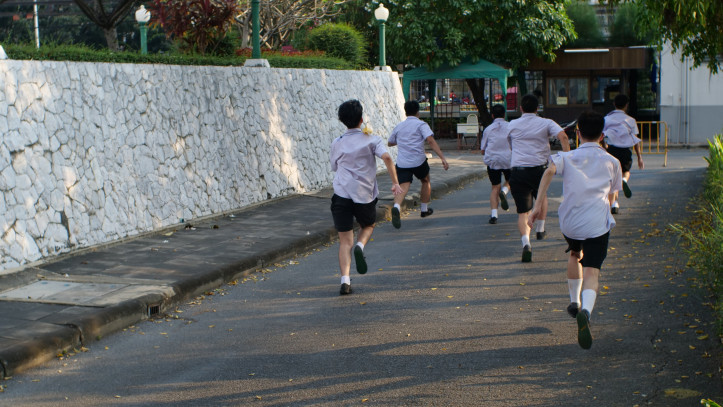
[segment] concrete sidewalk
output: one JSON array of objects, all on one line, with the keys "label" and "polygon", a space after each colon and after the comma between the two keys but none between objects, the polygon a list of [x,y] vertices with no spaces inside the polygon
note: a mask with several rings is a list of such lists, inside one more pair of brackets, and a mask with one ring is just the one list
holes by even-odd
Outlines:
[{"label": "concrete sidewalk", "polygon": [[[329,209],[330,198],[333,192],[331,188],[314,193],[299,195],[264,203],[221,216],[183,224],[144,236],[66,256],[60,259],[16,272],[0,274],[0,363],[0,375],[7,377],[48,360],[63,352],[78,349],[111,333],[163,312],[173,305],[279,261],[336,239]],[[475,151],[447,150],[457,143],[453,139],[454,144],[441,142],[450,166],[449,171],[444,171],[436,155],[430,159],[433,199],[486,175],[482,157]],[[385,173],[378,176],[380,191],[378,222],[388,221],[392,203],[391,184]],[[418,205],[419,183],[415,181],[405,203],[405,210]]]}]

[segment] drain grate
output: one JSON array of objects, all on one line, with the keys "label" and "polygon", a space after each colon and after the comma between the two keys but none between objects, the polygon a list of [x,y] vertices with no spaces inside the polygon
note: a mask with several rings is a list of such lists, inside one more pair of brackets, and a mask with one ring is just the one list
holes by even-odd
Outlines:
[{"label": "drain grate", "polygon": [[160,314],[160,304],[154,304],[148,306],[148,317],[152,317],[157,315]]}]

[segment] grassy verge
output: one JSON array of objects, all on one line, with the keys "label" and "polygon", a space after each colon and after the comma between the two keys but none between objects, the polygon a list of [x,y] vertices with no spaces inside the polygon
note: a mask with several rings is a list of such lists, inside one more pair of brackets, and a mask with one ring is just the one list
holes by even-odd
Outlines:
[{"label": "grassy verge", "polygon": [[709,157],[707,157],[708,167],[704,184],[703,198],[699,206],[696,210],[696,218],[688,225],[677,224],[672,226],[682,239],[686,252],[689,256],[689,264],[697,270],[699,283],[711,293],[711,305],[715,312],[718,335],[723,337],[723,135],[718,135],[710,142]]},{"label": "grassy verge", "polygon": [[[96,50],[88,47],[73,45],[45,45],[37,50],[34,45],[20,45],[8,44],[3,46],[9,58],[19,60],[43,60],[89,62],[100,62],[150,64],[197,65],[236,66],[243,66],[247,56],[229,56],[225,57],[192,55],[178,53],[152,54],[143,55],[136,52],[112,52],[108,50]],[[323,56],[285,55],[274,53],[265,56],[262,52],[262,57],[268,60],[272,68],[296,68],[346,70],[354,69],[353,65],[342,59]]]}]

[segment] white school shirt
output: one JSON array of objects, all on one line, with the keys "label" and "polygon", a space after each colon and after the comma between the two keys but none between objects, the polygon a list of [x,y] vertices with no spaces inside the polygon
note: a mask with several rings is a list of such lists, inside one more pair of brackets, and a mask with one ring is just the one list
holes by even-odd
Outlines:
[{"label": "white school shirt", "polygon": [[511,121],[508,126],[508,138],[511,149],[511,167],[533,167],[547,164],[550,154],[550,139],[564,130],[556,123],[552,120],[539,117],[534,113],[523,113],[520,118]]},{"label": "white school shirt", "polygon": [[433,132],[428,124],[415,116],[407,116],[406,120],[398,124],[393,130],[389,138],[389,143],[396,144],[398,148],[396,164],[399,168],[415,168],[423,164],[426,159],[424,144],[428,137],[433,136]]},{"label": "white school shirt", "polygon": [[356,203],[364,204],[372,202],[378,196],[378,186],[376,176],[377,169],[376,157],[381,157],[387,150],[380,136],[366,135],[358,128],[347,130],[344,134],[333,141],[331,146],[330,157],[331,169],[336,172],[333,182],[333,187],[335,194],[341,197],[350,199]]},{"label": "white school shirt", "polygon": [[617,109],[612,111],[605,116],[605,123],[603,131],[609,145],[624,148],[630,148],[642,141],[637,136],[639,132],[635,119],[629,116],[622,110]]},{"label": "white school shirt", "polygon": [[613,192],[622,190],[622,174],[619,161],[614,157],[606,152],[597,142],[585,142],[575,150],[568,152],[561,152],[551,157],[551,160],[556,167],[556,174],[563,176],[563,201],[558,210],[560,227],[562,233],[570,239],[581,240],[598,237],[610,231],[616,223],[611,213],[608,195]]},{"label": "white school shirt", "polygon": [[489,168],[498,170],[503,169],[510,169],[511,154],[510,145],[507,139],[508,129],[508,123],[502,118],[497,118],[488,127],[484,129],[480,149],[485,151],[483,161]]}]

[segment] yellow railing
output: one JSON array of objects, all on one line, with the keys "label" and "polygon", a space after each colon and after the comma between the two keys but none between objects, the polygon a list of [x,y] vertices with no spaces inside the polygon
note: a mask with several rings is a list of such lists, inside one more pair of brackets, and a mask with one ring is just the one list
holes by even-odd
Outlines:
[{"label": "yellow railing", "polygon": [[664,155],[664,160],[663,167],[667,166],[668,140],[669,131],[667,123],[663,121],[638,121],[639,136],[642,140],[641,145],[641,152],[644,154],[660,154]]}]

